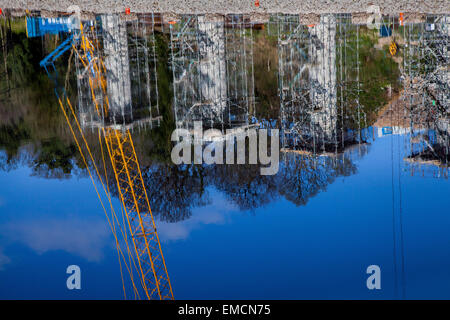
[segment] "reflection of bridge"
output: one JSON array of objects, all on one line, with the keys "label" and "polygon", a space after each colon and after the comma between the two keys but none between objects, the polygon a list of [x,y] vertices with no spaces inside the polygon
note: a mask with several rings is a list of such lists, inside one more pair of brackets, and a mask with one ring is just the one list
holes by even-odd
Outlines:
[{"label": "reflection of bridge", "polygon": [[[364,85],[360,79],[360,26],[352,24],[350,15],[323,15],[314,27],[301,24],[297,15],[278,15],[271,18],[271,30],[277,30],[278,39],[280,115],[283,143],[283,147],[288,153],[306,155],[332,155],[337,159],[337,155],[350,149],[354,145],[364,149],[363,143],[371,137],[364,128],[367,124],[364,108],[360,101],[360,94]],[[173,106],[177,126],[190,128],[195,120],[203,120],[205,126],[219,129],[245,127],[250,124],[249,117],[255,113],[253,70],[253,26],[241,16],[229,18],[206,15],[184,15],[170,27],[170,62],[173,80]],[[146,78],[146,74],[155,76],[156,59],[153,30],[143,37],[145,28],[152,30],[151,24],[144,24],[141,20],[123,21],[116,17],[102,17],[105,28],[101,36],[104,44],[105,77],[108,89],[106,96],[110,101],[111,112],[117,116],[108,119],[108,125],[121,124],[132,126],[147,118],[135,116],[140,105],[154,114],[158,114],[157,78]],[[443,116],[433,121],[433,130],[438,133],[431,146],[435,150],[448,151],[448,128],[442,108],[448,106],[446,92],[442,86],[448,85],[448,70],[442,67],[442,58],[447,59],[442,36],[445,26],[437,26],[438,33],[418,39],[408,39],[417,35],[414,25],[407,25],[404,35],[412,49],[404,51],[403,69],[410,79],[422,79],[427,85],[415,85],[425,98],[422,109],[416,108],[415,112],[430,110],[430,105]],[[423,59],[435,56],[431,61],[440,61],[441,65],[430,71],[430,63],[425,64]],[[93,122],[91,114],[85,113],[86,124],[102,126],[103,119]],[[80,99],[91,94],[87,91],[79,95]],[[418,52],[428,52],[421,60]],[[79,76],[87,69],[78,68]],[[414,76],[414,68],[422,77]],[[434,143],[440,144],[443,148],[434,147]],[[414,112],[409,115],[414,121]],[[85,82],[84,88],[90,88]],[[417,100],[413,105],[419,105]]]},{"label": "reflection of bridge", "polygon": [[[366,117],[360,105],[358,96],[360,91],[358,42],[359,26],[351,26],[350,16],[323,15],[317,25],[308,27],[299,23],[299,16],[278,15],[268,24],[275,24],[278,31],[278,37],[280,116],[284,148],[306,149],[312,152],[340,152],[350,145],[364,142],[362,126],[366,121]],[[204,126],[222,129],[233,127],[248,127],[250,116],[255,114],[253,68],[253,48],[252,23],[246,23],[243,16],[188,15],[183,17],[171,26],[171,63],[173,75],[174,108],[177,127],[192,129],[194,121],[203,121]],[[354,131],[348,130],[352,124]]]}]

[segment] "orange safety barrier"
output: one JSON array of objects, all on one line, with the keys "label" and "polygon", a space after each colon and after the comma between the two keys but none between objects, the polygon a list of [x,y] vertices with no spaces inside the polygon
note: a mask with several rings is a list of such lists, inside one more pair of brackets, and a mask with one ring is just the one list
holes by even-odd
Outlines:
[{"label": "orange safety barrier", "polygon": [[255,0],[255,3],[254,3],[257,8],[258,6],[259,8],[260,4],[259,0]]},{"label": "orange safety barrier", "polygon": [[130,8],[126,8],[125,10],[125,14],[128,15],[130,15],[131,11]]}]

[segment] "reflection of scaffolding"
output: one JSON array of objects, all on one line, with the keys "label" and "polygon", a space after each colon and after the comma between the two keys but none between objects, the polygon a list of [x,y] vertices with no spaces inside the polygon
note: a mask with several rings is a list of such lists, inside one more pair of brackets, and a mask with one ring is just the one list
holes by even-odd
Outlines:
[{"label": "reflection of scaffolding", "polygon": [[340,152],[348,145],[363,141],[361,134],[365,117],[359,102],[360,83],[359,78],[359,26],[355,26],[351,29],[350,16],[337,16],[329,14],[320,16],[320,24],[306,26],[301,24],[298,15],[277,15],[274,20],[278,33],[279,79],[280,110],[283,133],[283,147],[311,152]]},{"label": "reflection of scaffolding", "polygon": [[309,72],[311,82],[316,83],[320,86],[321,90],[310,90],[311,97],[315,110],[312,116],[312,122],[317,124],[322,130],[323,138],[328,139],[332,139],[336,133],[337,112],[336,97],[336,45],[335,41],[336,35],[336,18],[332,15],[323,15],[319,24],[311,28],[310,32],[312,39],[316,39],[321,42],[321,45],[315,45],[311,47],[310,55],[311,59],[311,64]]},{"label": "reflection of scaffolding", "polygon": [[109,104],[108,97],[106,93],[107,80],[105,64],[103,62],[102,52],[100,48],[102,39],[101,34],[98,33],[100,20],[91,21],[91,25],[84,24],[84,28],[83,32],[86,36],[81,39],[74,48],[77,50],[78,59],[75,59],[76,70],[77,78],[78,102],[81,126],[84,127],[97,125],[98,126],[104,125],[107,116],[109,111]]},{"label": "reflection of scaffolding", "polygon": [[106,75],[109,104],[111,119],[113,123],[120,123],[128,121],[132,121],[133,117],[131,97],[131,90],[130,67],[126,22],[120,19],[120,15],[101,15],[104,55],[104,60],[106,71]]},{"label": "reflection of scaffolding", "polygon": [[436,168],[441,167],[445,168],[444,172],[433,172],[433,175],[447,176],[450,157],[450,130],[449,126],[450,112],[450,64],[450,54],[448,46],[450,34],[450,16],[428,16],[426,22],[418,24],[406,24],[402,31],[405,44],[403,55],[402,77],[404,82],[404,91],[403,98],[405,102],[404,117],[409,119],[411,130],[408,149],[404,153],[409,154],[405,159],[409,164],[411,172],[421,171],[419,167],[425,164],[432,165]]},{"label": "reflection of scaffolding", "polygon": [[404,160],[408,163],[411,173],[418,172],[423,172],[427,169],[427,174],[430,174],[434,176],[441,176],[448,177],[448,167],[450,159],[448,151],[448,145],[450,133],[450,128],[447,120],[447,124],[443,124],[443,128],[433,129],[428,129],[420,131],[415,131],[413,135],[408,135],[410,147]]},{"label": "reflection of scaffolding", "polygon": [[[87,62],[84,66],[77,62],[78,98],[81,122],[84,127],[123,126],[128,129],[138,126],[148,126],[152,127],[155,123],[159,124],[161,118],[159,114],[159,100],[156,70],[156,60],[154,25],[153,15],[140,15],[135,19],[128,22],[121,19],[119,15],[104,15],[96,20],[90,31],[90,38],[96,48],[94,56],[87,57]],[[92,105],[104,105],[108,103],[108,111],[101,113],[93,112]]]},{"label": "reflection of scaffolding", "polygon": [[174,107],[175,118],[177,126],[192,129],[194,121],[203,121],[204,126],[217,128],[223,130],[227,128],[238,127],[248,124],[248,115],[254,108],[253,54],[252,27],[246,29],[249,24],[244,22],[243,16],[188,15],[182,17],[180,21],[170,27],[171,39],[171,63],[173,75]]},{"label": "reflection of scaffolding", "polygon": [[[338,85],[337,100],[339,112],[340,132],[340,138],[339,140],[343,148],[348,139],[356,139],[360,142],[367,140],[365,135],[367,123],[366,114],[363,107],[360,102],[360,95],[363,90],[363,86],[360,75],[361,58],[360,51],[361,42],[360,35],[360,25],[351,23],[351,15],[338,15],[337,21],[338,25],[337,32],[337,40],[336,47],[338,64],[337,62]],[[350,129],[354,133],[349,133]]]},{"label": "reflection of scaffolding", "polygon": [[[156,36],[155,32],[156,18],[154,14],[142,14],[132,21],[127,24],[130,65],[131,74],[130,72],[132,95],[132,102],[133,106],[139,106],[139,109],[134,108],[133,113],[136,118],[149,117],[159,122],[159,99],[157,69]],[[151,127],[153,122],[149,121]]]},{"label": "reflection of scaffolding", "polygon": [[233,127],[245,124],[248,125],[248,118],[249,114],[255,114],[255,89],[254,74],[253,51],[253,24],[243,15],[230,15],[226,17],[228,26],[226,30],[226,52],[228,83],[228,96],[230,100],[230,106],[228,110],[228,125]]}]

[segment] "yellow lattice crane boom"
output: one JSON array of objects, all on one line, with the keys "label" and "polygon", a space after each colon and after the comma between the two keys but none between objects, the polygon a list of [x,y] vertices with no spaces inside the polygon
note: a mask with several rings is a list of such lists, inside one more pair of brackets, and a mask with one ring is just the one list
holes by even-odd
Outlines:
[{"label": "yellow lattice crane boom", "polygon": [[141,274],[144,289],[149,299],[173,299],[173,294],[171,285],[155,224],[141,172],[130,132],[107,128],[104,131],[104,135],[114,172],[119,193],[122,204],[125,211],[135,250]]},{"label": "yellow lattice crane boom", "polygon": [[[133,267],[139,275],[139,281],[147,299],[174,299],[173,293],[154,219],[150,205],[131,134],[127,128],[116,124],[109,125],[104,121],[101,130],[113,170],[119,196],[126,219],[126,226],[115,226],[115,223],[120,224],[112,204],[105,165],[105,176],[102,177],[79,121],[65,89],[59,85],[57,71],[54,63],[57,58],[70,48],[74,49],[83,69],[81,76],[87,77],[90,89],[90,100],[96,114],[101,118],[105,119],[109,112],[109,104],[107,92],[106,69],[100,54],[100,46],[94,26],[85,26],[80,22],[80,29],[66,40],[53,52],[41,61],[41,66],[45,68],[49,76],[55,83],[55,92],[60,106],[94,186],[115,237],[120,261],[121,257],[126,261],[124,250],[130,252],[126,228],[130,235],[134,255],[129,263],[124,262],[130,275],[136,296],[141,297],[135,285],[133,273]],[[94,169],[111,206],[112,217],[108,216],[99,191],[92,177],[89,161]],[[126,248],[122,249],[116,234],[117,227],[122,233]],[[102,143],[99,130],[99,142]]]}]

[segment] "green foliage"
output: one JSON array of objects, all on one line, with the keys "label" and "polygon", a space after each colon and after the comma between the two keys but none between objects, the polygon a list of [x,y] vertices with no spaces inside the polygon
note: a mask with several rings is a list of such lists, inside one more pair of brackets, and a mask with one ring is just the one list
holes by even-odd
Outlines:
[{"label": "green foliage", "polygon": [[[59,166],[65,172],[70,172],[71,168],[70,159],[74,155],[72,151],[73,147],[70,133],[66,126],[63,116],[60,112],[54,92],[54,85],[45,72],[39,65],[40,60],[47,54],[43,50],[46,42],[54,42],[54,37],[42,38],[27,38],[24,30],[18,28],[19,24],[12,19],[11,29],[8,33],[7,54],[6,58],[8,76],[11,89],[10,95],[4,98],[0,112],[0,149],[5,149],[9,162],[16,157],[20,147],[27,144],[31,144],[37,149],[42,149],[42,153],[38,152],[34,160],[37,168],[46,164],[48,168],[54,169]],[[65,75],[67,68],[67,57],[62,57],[62,61],[58,67],[61,74]],[[53,147],[48,144],[55,143]],[[4,60],[2,55],[2,65]]]},{"label": "green foliage", "polygon": [[175,128],[175,124],[172,109],[172,73],[169,67],[169,40],[165,34],[156,33],[156,50],[158,62],[157,67],[158,86],[159,98],[159,109],[162,119],[160,127],[150,130],[145,133],[152,141],[152,146],[149,154],[151,157],[161,161],[170,161],[170,151],[172,146],[171,137],[171,133]]},{"label": "green foliage", "polygon": [[13,44],[12,48],[8,54],[7,59],[8,69],[11,81],[13,83],[13,87],[22,87],[26,86],[33,77],[34,72],[34,68],[32,64],[32,55],[29,48],[29,42],[26,38],[24,39],[17,39],[17,42]]},{"label": "green foliage", "polygon": [[[388,103],[387,89],[389,85],[394,92],[400,90],[400,71],[398,65],[390,55],[389,50],[386,46],[381,49],[374,48],[378,40],[378,31],[360,27],[359,33],[354,29],[347,33],[347,48],[342,44],[337,46],[337,59],[342,55],[342,62],[343,70],[339,70],[341,65],[338,59],[337,64],[337,74],[347,74],[347,82],[343,94],[343,98],[346,104],[345,106],[350,114],[357,112],[356,101],[352,94],[358,91],[358,84],[357,82],[358,76],[360,85],[359,89],[359,101],[361,109],[368,117],[368,123],[360,123],[359,126],[371,125],[375,120],[375,115],[378,110]],[[358,123],[348,123],[349,127],[354,128],[358,127]],[[339,102],[341,93],[338,89],[338,100]],[[359,75],[356,67],[359,62]],[[358,56],[354,53],[359,52]],[[357,40],[359,37],[359,44]]]},{"label": "green foliage", "polygon": [[18,34],[23,33],[21,34],[26,34],[26,25],[25,18],[20,18],[16,19],[11,19],[11,29],[13,33]]},{"label": "green foliage", "polygon": [[386,95],[386,90],[387,86],[391,86],[394,91],[398,90],[400,86],[399,80],[400,72],[397,64],[392,58],[388,52],[388,47],[384,47],[383,50],[378,50],[374,48],[374,40],[366,35],[362,35],[363,43],[360,49],[361,73],[361,80],[363,83],[363,89],[360,93],[360,101],[363,106],[366,113],[371,113],[376,111],[389,101]]},{"label": "green foliage", "polygon": [[256,117],[261,118],[277,118],[279,111],[278,78],[277,40],[276,37],[268,35],[267,29],[254,31],[254,69],[255,95],[257,99]]}]

